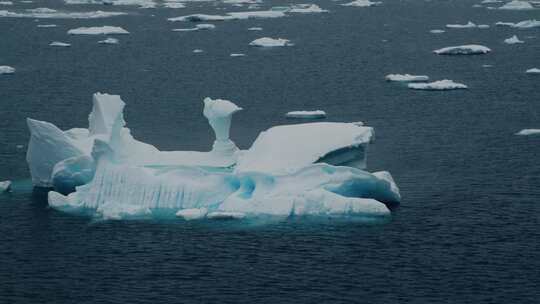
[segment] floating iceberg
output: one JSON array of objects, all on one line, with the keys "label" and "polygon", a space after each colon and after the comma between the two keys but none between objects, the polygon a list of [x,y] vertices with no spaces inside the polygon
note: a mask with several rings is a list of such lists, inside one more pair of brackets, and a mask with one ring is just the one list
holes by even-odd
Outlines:
[{"label": "floating iceberg", "polygon": [[469,55],[484,54],[488,53],[492,50],[482,45],[476,45],[472,44],[470,45],[454,46],[442,48],[434,51],[434,53],[438,54],[439,55]]},{"label": "floating iceberg", "polygon": [[532,68],[527,70],[526,69],[526,73],[531,74],[540,74],[540,69],[538,68]]},{"label": "floating iceberg", "polygon": [[497,22],[496,25],[499,26],[507,26],[520,29],[527,29],[531,28],[540,27],[540,21],[533,19],[531,20],[525,20],[517,23],[507,22]]},{"label": "floating iceberg", "polygon": [[50,43],[49,46],[60,47],[70,47],[71,45],[72,44],[56,41],[54,41]]},{"label": "floating iceberg", "polygon": [[516,36],[518,35],[515,35],[511,37],[504,40],[504,43],[509,44],[521,44],[525,42],[521,40]]},{"label": "floating iceberg", "polygon": [[329,10],[325,10],[319,7],[318,5],[314,4],[298,4],[296,5],[292,5],[290,9],[287,10],[287,12],[292,13],[325,13]]},{"label": "floating iceberg", "polygon": [[242,57],[246,55],[242,53],[241,53],[232,53],[231,52],[230,57]]},{"label": "floating iceberg", "polygon": [[534,135],[540,135],[540,129],[524,129],[514,134],[517,135],[523,136]]},{"label": "floating iceberg", "polygon": [[447,24],[446,27],[449,28],[455,28],[459,29],[466,28],[476,28],[477,26],[476,24],[470,21],[466,24]]},{"label": "floating iceberg", "polygon": [[172,29],[172,31],[180,31],[178,32],[189,31],[205,30],[214,29],[215,27],[215,25],[211,24],[198,24],[193,28],[186,28]]},{"label": "floating iceberg", "polygon": [[11,189],[11,181],[7,180],[8,181],[0,181],[0,193],[7,192],[9,192]]},{"label": "floating iceberg", "polygon": [[321,110],[315,110],[313,111],[292,111],[285,114],[286,118],[292,118],[311,119],[316,119],[325,118],[326,116],[326,112]]},{"label": "floating iceberg", "polygon": [[484,0],[480,3],[485,4],[491,4],[500,3],[503,1],[501,0]]},{"label": "floating iceberg", "polygon": [[152,0],[64,0],[65,3],[69,5],[82,5],[95,4],[104,5],[102,4],[111,5],[118,5],[133,6],[137,6],[141,8],[153,8],[157,6],[156,2]]},{"label": "floating iceberg", "polygon": [[16,69],[10,66],[0,66],[0,75],[5,74],[11,74],[15,73]]},{"label": "floating iceberg", "polygon": [[168,20],[173,22],[180,21],[189,21],[193,22],[210,21],[240,20],[256,18],[278,18],[287,16],[283,11],[271,10],[266,11],[257,11],[235,12],[231,12],[224,15],[216,15],[198,14],[194,14],[190,15],[171,18],[168,18]]},{"label": "floating iceberg", "polygon": [[17,18],[26,18],[49,19],[88,19],[105,18],[117,16],[126,15],[126,13],[122,12],[88,11],[90,12],[63,12],[52,9],[44,8],[37,8],[35,9],[30,9],[23,13],[12,12],[5,10],[0,10],[0,17]]},{"label": "floating iceberg", "polygon": [[196,53],[202,53],[205,51],[201,49],[195,49],[191,52]]},{"label": "floating iceberg", "polygon": [[249,45],[253,46],[262,47],[275,47],[290,46],[293,44],[287,39],[278,38],[276,39],[267,37],[264,37],[256,39],[249,43]]},{"label": "floating iceberg", "polygon": [[429,83],[409,83],[408,86],[410,89],[421,90],[448,90],[465,89],[469,88],[465,85],[460,83],[453,82],[455,81],[444,79],[446,80],[442,80]]},{"label": "floating iceberg", "polygon": [[444,30],[436,29],[432,29],[434,30],[430,30],[430,33],[436,34],[440,34],[445,32]]},{"label": "floating iceberg", "polygon": [[98,41],[99,44],[118,44],[119,42],[119,40],[115,38],[109,37],[103,40]]},{"label": "floating iceberg", "polygon": [[377,1],[373,2],[369,0],[355,0],[355,1],[343,4],[340,5],[344,6],[361,7],[368,7],[381,5],[383,3]]},{"label": "floating iceberg", "polygon": [[173,9],[177,9],[184,8],[186,7],[184,3],[178,2],[164,2],[163,5],[164,7]]},{"label": "floating iceberg", "polygon": [[425,75],[420,75],[400,74],[390,74],[385,76],[386,81],[401,82],[422,82],[429,81],[429,77]]},{"label": "floating iceberg", "polygon": [[504,10],[530,10],[535,9],[528,1],[516,0],[509,2],[500,7],[499,8],[499,9]]},{"label": "floating iceberg", "polygon": [[122,34],[129,34],[129,32],[124,29],[120,27],[112,26],[102,26],[100,27],[82,27],[74,29],[69,30],[67,34],[76,35],[101,35]]}]

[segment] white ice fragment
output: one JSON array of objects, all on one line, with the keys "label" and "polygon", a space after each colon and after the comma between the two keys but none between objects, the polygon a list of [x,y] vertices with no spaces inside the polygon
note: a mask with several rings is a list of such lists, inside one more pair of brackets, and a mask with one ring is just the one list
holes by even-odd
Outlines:
[{"label": "white ice fragment", "polygon": [[11,74],[15,73],[16,69],[10,66],[7,66],[3,65],[5,66],[0,66],[0,75],[5,74]]},{"label": "white ice fragment", "polygon": [[204,218],[207,214],[209,209],[205,208],[192,208],[190,209],[183,209],[179,210],[176,214],[177,217],[181,217],[185,220],[196,220]]},{"label": "white ice fragment", "polygon": [[530,10],[535,9],[528,1],[516,0],[515,0],[507,3],[500,7],[499,8],[499,9],[504,10]]},{"label": "white ice fragment", "polygon": [[408,86],[409,88],[417,90],[449,90],[461,89],[465,89],[469,88],[465,85],[460,83],[453,82],[455,81],[445,79],[445,80],[436,81],[429,83],[409,83]]},{"label": "white ice fragment", "polygon": [[240,212],[230,212],[220,211],[217,211],[209,213],[208,212],[207,217],[208,219],[219,220],[240,219],[241,219],[245,218],[245,214]]},{"label": "white ice fragment", "polygon": [[472,45],[467,45],[455,46],[447,47],[436,50],[433,52],[439,55],[466,55],[485,54],[491,51],[492,50],[482,45],[478,45],[470,44]]},{"label": "white ice fragment", "polygon": [[184,3],[178,2],[164,2],[163,5],[164,7],[173,9],[177,9],[184,8],[186,7]]},{"label": "white ice fragment", "polygon": [[70,47],[71,45],[72,44],[56,41],[54,41],[50,43],[49,46],[60,47]]},{"label": "white ice fragment", "polygon": [[459,29],[468,28],[476,28],[477,26],[476,24],[470,21],[466,24],[447,24],[446,27],[449,28]]},{"label": "white ice fragment", "polygon": [[11,1],[0,1],[0,5],[4,5],[8,6],[13,5],[13,2]]},{"label": "white ice fragment", "polygon": [[249,43],[249,45],[253,46],[262,47],[274,47],[291,46],[292,44],[289,39],[278,38],[276,39],[268,37],[264,37],[256,39]]},{"label": "white ice fragment", "polygon": [[82,27],[74,29],[69,30],[67,34],[76,35],[98,35],[125,34],[129,34],[129,32],[124,29],[120,27],[112,26],[102,26],[100,27]]},{"label": "white ice fragment", "polygon": [[420,75],[400,74],[390,74],[385,76],[386,81],[403,82],[422,82],[429,81],[429,77],[425,75]]},{"label": "white ice fragment", "polygon": [[504,43],[509,44],[521,44],[525,42],[521,40],[516,36],[518,35],[515,35],[511,37],[504,40]]},{"label": "white ice fragment", "polygon": [[241,57],[246,56],[245,54],[241,53],[232,53],[231,52],[230,57]]},{"label": "white ice fragment", "polygon": [[531,20],[525,20],[517,23],[507,22],[497,22],[496,25],[499,26],[509,26],[514,28],[523,29],[527,29],[531,28],[540,27],[540,21],[533,19]]},{"label": "white ice fragment", "polygon": [[251,27],[247,29],[250,31],[261,31],[264,29],[261,27]]},{"label": "white ice fragment", "polygon": [[526,69],[526,73],[531,74],[540,74],[540,69],[538,68],[532,68],[527,70]]},{"label": "white ice fragment", "polygon": [[109,37],[103,40],[98,41],[99,44],[118,44],[119,42],[120,41],[116,38]]},{"label": "white ice fragment", "polygon": [[11,186],[12,182],[8,180],[6,181],[0,181],[0,193],[7,192],[9,192],[11,190]]},{"label": "white ice fragment", "polygon": [[523,129],[516,133],[515,135],[525,136],[532,135],[540,135],[540,129]]},{"label": "white ice fragment", "polygon": [[436,29],[432,29],[434,30],[430,30],[430,33],[436,34],[440,34],[445,32],[444,30]]},{"label": "white ice fragment", "polygon": [[38,24],[37,27],[40,28],[50,28],[57,27],[57,25],[55,24]]},{"label": "white ice fragment", "polygon": [[214,29],[215,27],[215,25],[211,24],[198,24],[193,28],[184,28],[172,29],[172,31],[180,31],[178,32],[189,31],[205,30]]},{"label": "white ice fragment", "polygon": [[323,9],[318,6],[319,5],[313,4],[295,4],[297,5],[292,5],[290,9],[287,10],[287,12],[292,13],[325,13],[329,11],[324,9]]},{"label": "white ice fragment", "polygon": [[355,1],[343,4],[341,4],[342,6],[361,7],[366,7],[377,6],[382,4],[382,2],[377,1],[373,2],[369,0],[355,0]]},{"label": "white ice fragment", "polygon": [[85,12],[64,12],[46,8],[38,8],[34,9],[30,9],[25,12],[12,12],[5,10],[0,10],[0,17],[15,18],[26,18],[49,19],[88,19],[105,18],[117,16],[126,15],[126,13],[122,12],[89,11]]},{"label": "white ice fragment", "polygon": [[172,18],[168,18],[168,20],[173,22],[178,21],[189,21],[193,22],[210,21],[240,20],[256,18],[278,18],[286,16],[284,12],[280,11],[269,10],[267,11],[257,11],[235,12],[231,12],[224,15],[195,14],[177,17]]},{"label": "white ice fragment", "polygon": [[326,113],[324,111],[320,110],[316,110],[312,111],[292,111],[285,114],[286,118],[292,118],[311,119],[317,119],[324,118],[326,117]]},{"label": "white ice fragment", "polygon": [[205,51],[201,49],[195,49],[191,52],[196,53],[202,53]]}]

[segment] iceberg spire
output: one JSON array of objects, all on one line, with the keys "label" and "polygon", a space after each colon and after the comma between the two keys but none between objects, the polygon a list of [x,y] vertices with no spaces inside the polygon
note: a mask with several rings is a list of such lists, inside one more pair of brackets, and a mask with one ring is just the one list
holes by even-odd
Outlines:
[{"label": "iceberg spire", "polygon": [[209,123],[213,130],[216,138],[213,144],[212,152],[215,152],[224,155],[233,155],[238,149],[234,142],[229,139],[232,115],[243,109],[230,101],[221,99],[212,99],[208,97],[204,99],[204,107],[203,114],[208,119]]}]

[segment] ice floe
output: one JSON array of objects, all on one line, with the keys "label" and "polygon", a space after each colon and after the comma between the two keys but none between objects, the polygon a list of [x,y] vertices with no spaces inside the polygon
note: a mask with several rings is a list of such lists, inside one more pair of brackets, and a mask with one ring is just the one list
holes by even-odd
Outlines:
[{"label": "ice floe", "polygon": [[492,51],[487,47],[480,45],[471,44],[471,45],[452,46],[434,50],[434,54],[435,53],[439,55],[467,55],[486,54]]},{"label": "ice floe", "polygon": [[58,26],[55,24],[38,24],[37,27],[40,28],[53,28]]},{"label": "ice floe", "polygon": [[72,44],[56,41],[54,41],[50,43],[49,46],[60,47],[70,47],[71,45]]},{"label": "ice floe", "polygon": [[318,6],[319,5],[313,4],[295,4],[297,5],[292,5],[290,9],[287,10],[287,12],[294,13],[325,13],[329,11],[324,9],[323,9]]},{"label": "ice floe", "polygon": [[425,75],[420,75],[400,74],[390,74],[385,76],[386,81],[403,82],[422,82],[429,81],[429,77]]},{"label": "ice floe", "polygon": [[58,11],[53,9],[43,8],[38,8],[36,9],[29,9],[24,12],[12,12],[5,10],[0,10],[0,17],[15,18],[25,18],[48,19],[88,19],[105,18],[117,16],[126,15],[126,13],[122,12],[111,12],[99,11],[77,12],[68,12]]},{"label": "ice floe", "polygon": [[242,53],[241,53],[232,53],[231,52],[230,57],[242,57],[246,55]]},{"label": "ice floe", "polygon": [[309,111],[303,110],[301,111],[291,111],[285,114],[286,117],[289,118],[311,119],[316,119],[325,118],[326,116],[326,112],[321,110],[317,110]]},{"label": "ice floe", "polygon": [[82,27],[74,29],[69,30],[67,34],[76,35],[102,35],[123,34],[128,34],[130,33],[126,30],[120,27],[112,26],[98,26],[96,27]]},{"label": "ice floe", "polygon": [[183,209],[179,210],[176,214],[177,217],[180,217],[186,220],[196,220],[204,218],[208,213],[208,209],[206,208],[194,208],[190,209]]},{"label": "ice floe", "polygon": [[120,41],[116,38],[109,37],[103,40],[98,41],[99,44],[118,44],[119,42]]},{"label": "ice floe", "polygon": [[0,181],[0,193],[5,192],[9,192],[11,190],[11,186],[12,182],[8,180],[6,181]]},{"label": "ice floe", "polygon": [[184,28],[172,29],[172,31],[183,32],[190,31],[207,30],[211,29],[215,29],[215,25],[211,24],[198,24],[193,28]]},{"label": "ice floe", "polygon": [[516,0],[509,2],[500,7],[499,8],[499,9],[504,10],[530,10],[535,9],[528,1]]},{"label": "ice floe", "polygon": [[531,28],[540,27],[540,21],[533,19],[531,20],[525,20],[517,23],[507,22],[497,22],[496,25],[499,26],[507,26],[520,29],[527,29]]},{"label": "ice floe", "polygon": [[163,5],[164,7],[173,9],[177,9],[184,8],[186,7],[184,3],[178,2],[164,2]]},{"label": "ice floe", "polygon": [[11,1],[0,1],[0,5],[4,5],[9,6],[13,5],[13,2]]},{"label": "ice floe", "polygon": [[540,129],[523,129],[516,133],[515,135],[525,136],[530,135],[540,135]]},{"label": "ice floe", "polygon": [[65,3],[69,5],[85,5],[94,4],[105,5],[103,4],[109,5],[113,5],[118,6],[122,5],[129,6],[137,6],[141,8],[154,8],[158,5],[155,1],[151,0],[64,0]]},{"label": "ice floe", "polygon": [[251,27],[247,29],[250,31],[261,31],[264,29],[261,27]]},{"label": "ice floe", "polygon": [[249,45],[253,46],[262,47],[276,47],[291,46],[292,44],[289,39],[277,38],[264,37],[256,39],[249,43]]},{"label": "ice floe", "polygon": [[444,80],[436,81],[428,83],[409,83],[408,86],[410,89],[421,90],[448,90],[465,89],[469,88],[466,85],[461,83],[457,83],[451,80],[446,79]]},{"label": "ice floe", "polygon": [[509,44],[521,44],[525,42],[521,40],[516,36],[518,35],[515,35],[511,37],[504,40],[504,43]]},{"label": "ice floe", "polygon": [[437,34],[445,33],[445,31],[443,30],[438,29],[437,29],[430,30],[430,33]]},{"label": "ice floe", "polygon": [[373,2],[369,0],[356,0],[348,3],[342,4],[341,4],[342,6],[361,7],[366,7],[377,6],[382,4],[382,2],[376,1]]},{"label": "ice floe", "polygon": [[2,65],[0,65],[0,75],[5,74],[11,74],[15,73],[16,69],[10,66]]},{"label": "ice floe", "polygon": [[532,68],[527,70],[526,69],[526,73],[531,74],[540,74],[540,69],[538,68]]},{"label": "ice floe", "polygon": [[266,11],[257,11],[235,12],[231,12],[224,15],[195,14],[177,17],[172,18],[168,18],[168,20],[173,22],[180,21],[203,22],[201,21],[218,21],[235,20],[239,20],[263,18],[276,18],[285,17],[286,15],[283,11],[271,10]]},{"label": "ice floe", "polygon": [[205,51],[201,49],[195,49],[191,52],[196,53],[202,53]]},{"label": "ice floe", "polygon": [[464,24],[447,24],[446,26],[447,28],[456,29],[461,29],[474,28],[485,29],[490,28],[490,26],[486,24],[480,24],[478,25],[470,21],[468,23]]}]

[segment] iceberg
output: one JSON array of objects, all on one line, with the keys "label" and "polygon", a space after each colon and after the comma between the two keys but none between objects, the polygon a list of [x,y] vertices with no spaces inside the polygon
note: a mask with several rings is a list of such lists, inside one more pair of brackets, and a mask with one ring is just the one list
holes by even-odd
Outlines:
[{"label": "iceberg", "polygon": [[477,26],[476,24],[470,21],[466,24],[447,24],[446,27],[449,28],[455,28],[459,29],[466,28],[476,28]]},{"label": "iceberg", "polygon": [[8,181],[0,181],[0,193],[7,192],[11,191],[11,181],[7,180]]},{"label": "iceberg", "polygon": [[101,35],[122,34],[129,34],[129,32],[124,29],[120,27],[112,26],[102,26],[100,27],[83,27],[72,29],[68,31],[68,34],[73,35]]},{"label": "iceberg", "polygon": [[386,81],[401,82],[422,82],[429,81],[429,77],[425,75],[420,75],[400,74],[390,74],[385,76]]},{"label": "iceberg", "polygon": [[327,13],[328,11],[321,8],[318,5],[314,4],[295,4],[297,5],[292,5],[290,9],[287,10],[287,12],[292,13]]},{"label": "iceberg", "polygon": [[13,18],[25,18],[48,19],[88,19],[105,18],[124,15],[128,13],[120,12],[91,11],[85,12],[63,12],[52,9],[44,8],[37,8],[35,9],[29,9],[22,13],[12,12],[5,10],[0,10],[0,17]]},{"label": "iceberg", "polygon": [[115,38],[109,37],[103,40],[98,41],[99,44],[118,44],[119,42],[119,40]]},{"label": "iceberg", "polygon": [[54,41],[50,43],[49,46],[60,47],[70,47],[71,45],[72,44],[56,41]]},{"label": "iceberg", "polygon": [[157,6],[156,2],[152,0],[64,0],[65,3],[69,5],[84,5],[95,4],[104,5],[102,4],[111,5],[118,5],[133,6],[137,6],[141,8],[153,8]]},{"label": "iceberg", "polygon": [[0,75],[5,74],[11,74],[15,73],[16,69],[10,66],[7,66],[3,65],[5,66],[0,66]]},{"label": "iceberg", "polygon": [[191,52],[196,53],[202,53],[205,51],[201,49],[195,49]]},{"label": "iceberg", "polygon": [[264,29],[260,27],[251,27],[247,29],[250,31],[261,31]]},{"label": "iceberg", "polygon": [[230,57],[242,57],[246,55],[242,53],[241,53],[232,53],[231,52]]},{"label": "iceberg", "polygon": [[511,37],[504,40],[504,43],[507,44],[521,44],[525,42],[521,40],[515,35]]},{"label": "iceberg", "polygon": [[224,15],[215,15],[199,14],[195,14],[177,17],[172,18],[168,18],[168,20],[173,22],[180,21],[189,21],[193,22],[210,21],[242,20],[256,18],[278,18],[287,16],[283,11],[271,10],[266,11],[257,11],[235,12],[231,12]]},{"label": "iceberg", "polygon": [[437,34],[441,34],[445,32],[446,31],[438,29],[437,29],[430,30],[430,33]]},{"label": "iceberg", "polygon": [[11,1],[0,1],[0,5],[4,5],[8,6],[13,5],[13,2]]},{"label": "iceberg", "polygon": [[486,54],[492,51],[491,50],[491,49],[481,45],[477,45],[471,44],[472,45],[467,45],[455,46],[447,47],[436,50],[433,52],[439,55],[467,55]]},{"label": "iceberg", "polygon": [[499,8],[499,9],[504,10],[530,10],[535,9],[528,1],[516,0],[509,2],[500,7]]},{"label": "iceberg", "polygon": [[465,89],[469,88],[465,85],[460,83],[453,82],[455,81],[444,79],[446,80],[442,80],[428,83],[409,83],[408,86],[410,89],[421,90],[448,90]]},{"label": "iceberg", "polygon": [[540,129],[523,129],[516,133],[515,135],[523,136],[534,135],[540,135]]},{"label": "iceberg", "polygon": [[290,46],[294,45],[288,39],[278,38],[276,39],[268,37],[264,37],[256,39],[249,43],[250,46],[263,47],[275,47]]},{"label": "iceberg", "polygon": [[178,32],[189,31],[205,30],[214,29],[215,27],[215,25],[211,24],[198,24],[193,28],[186,28],[172,29],[172,31],[180,31]]},{"label": "iceberg", "polygon": [[177,217],[180,217],[186,220],[196,220],[204,218],[208,213],[208,209],[206,208],[194,208],[190,209],[183,209],[179,210],[176,214]]},{"label": "iceberg", "polygon": [[377,1],[373,2],[369,0],[355,0],[355,1],[343,4],[341,4],[342,6],[361,7],[368,7],[381,5],[383,3]]},{"label": "iceberg", "polygon": [[325,118],[326,116],[326,112],[321,110],[315,110],[313,111],[292,111],[285,114],[286,118],[292,118],[311,119],[316,119]]},{"label": "iceberg", "polygon": [[531,20],[525,20],[517,23],[507,22],[497,22],[496,25],[499,26],[507,26],[520,29],[528,29],[538,27],[540,27],[540,21],[533,19]]},{"label": "iceberg", "polygon": [[186,7],[184,3],[178,2],[164,2],[163,5],[164,7],[173,9],[177,9],[184,8]]},{"label": "iceberg", "polygon": [[527,70],[526,69],[526,73],[531,74],[540,74],[540,69],[538,68],[532,68]]}]

